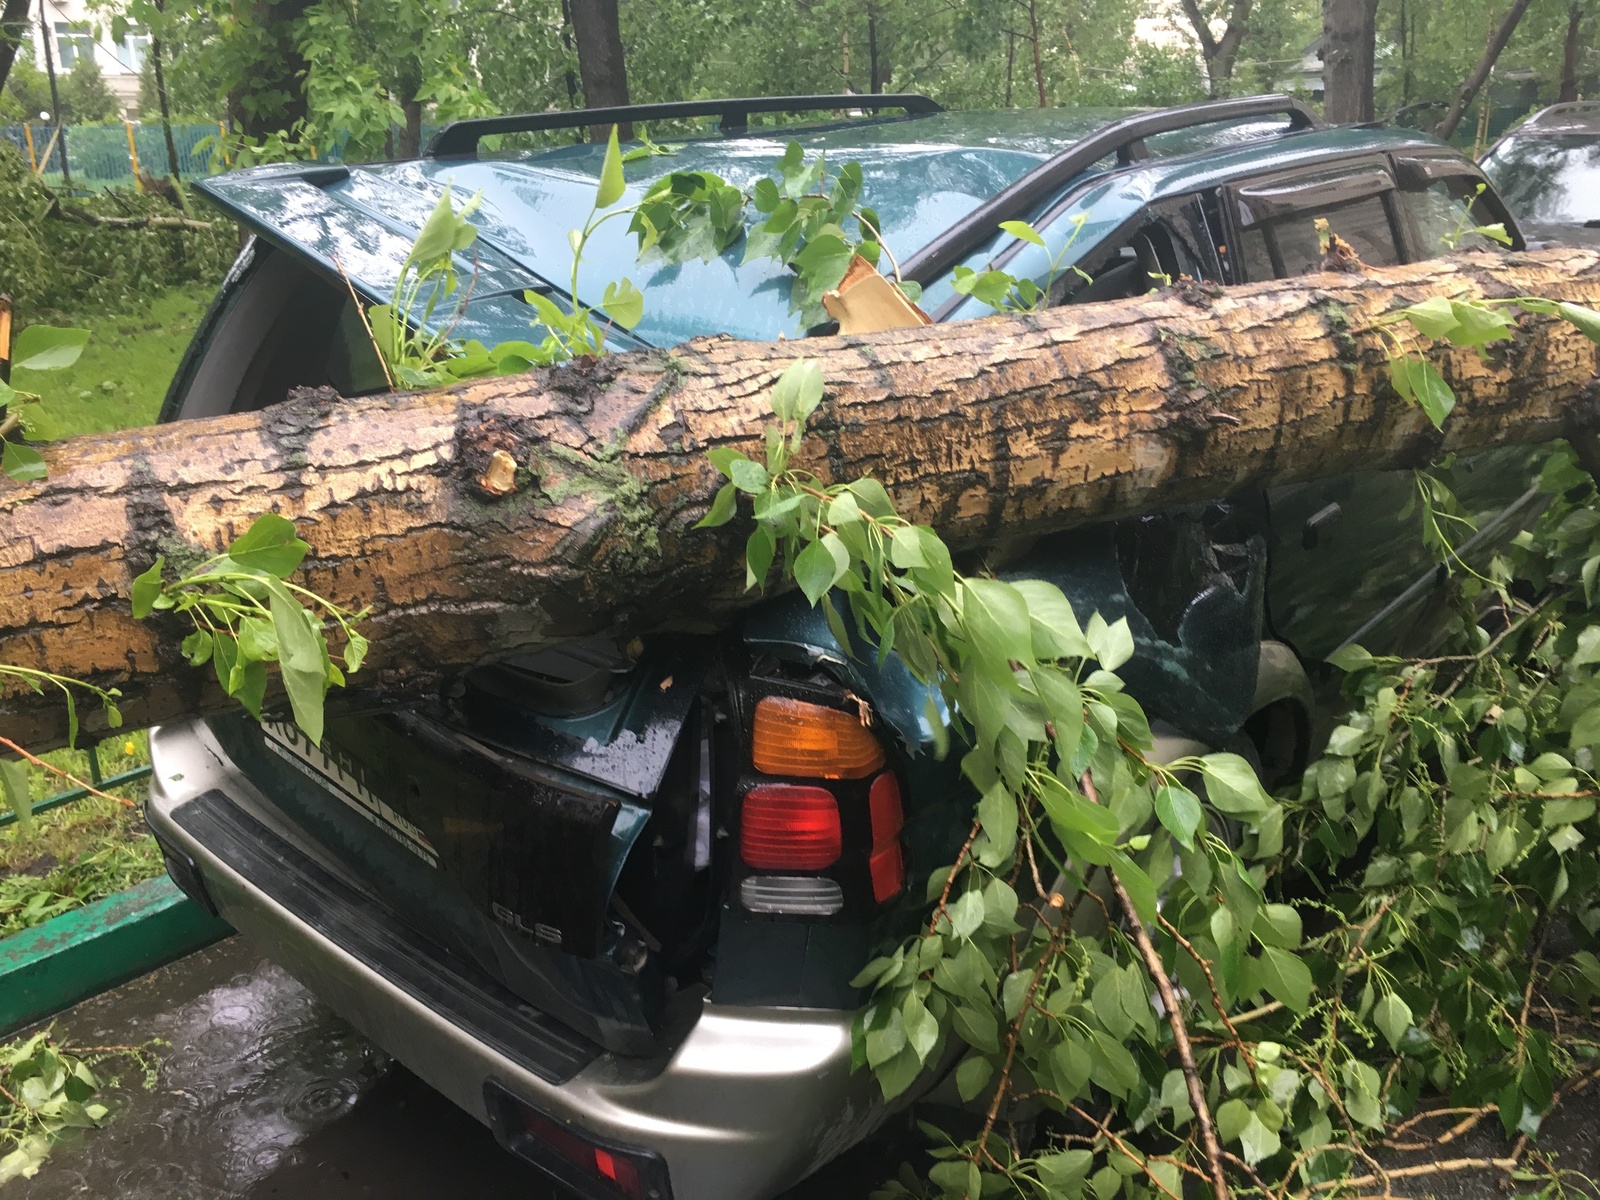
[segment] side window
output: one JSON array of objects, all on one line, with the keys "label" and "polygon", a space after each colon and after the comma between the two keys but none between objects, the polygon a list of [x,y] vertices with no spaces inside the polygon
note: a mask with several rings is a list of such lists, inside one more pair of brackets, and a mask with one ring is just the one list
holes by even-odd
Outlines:
[{"label": "side window", "polygon": [[1238,231],[1235,260],[1250,280],[1291,277],[1317,268],[1322,258],[1317,227],[1319,219],[1350,246],[1364,263],[1375,266],[1395,265],[1403,260],[1397,230],[1399,218],[1393,178],[1382,162],[1368,159],[1354,161],[1341,171],[1299,172],[1250,181],[1228,189],[1232,221]]},{"label": "side window", "polygon": [[1187,197],[1150,205],[1140,226],[1128,237],[1110,239],[1110,245],[1087,256],[1076,270],[1063,271],[1049,300],[1051,305],[1091,303],[1140,295],[1179,277],[1215,278],[1205,223],[1195,198]]},{"label": "side window", "polygon": [[1472,231],[1476,225],[1492,223],[1496,219],[1489,212],[1474,212],[1474,202],[1477,197],[1477,183],[1469,177],[1454,177],[1434,181],[1422,190],[1401,192],[1406,208],[1417,230],[1419,253],[1426,258],[1448,253],[1454,248],[1505,250],[1501,243]]},{"label": "side window", "polygon": [[1326,219],[1330,230],[1351,245],[1363,263],[1375,266],[1397,265],[1401,260],[1383,199],[1372,197],[1333,208],[1300,212],[1246,229],[1241,238],[1241,250],[1250,280],[1295,276],[1317,268],[1322,257],[1315,219]]}]

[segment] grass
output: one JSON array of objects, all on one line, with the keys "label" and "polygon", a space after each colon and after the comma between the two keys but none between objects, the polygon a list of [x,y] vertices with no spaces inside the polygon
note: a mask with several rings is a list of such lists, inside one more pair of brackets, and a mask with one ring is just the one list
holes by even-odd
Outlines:
[{"label": "grass", "polygon": [[[51,414],[66,435],[100,432],[153,423],[175,369],[210,298],[210,290],[176,289],[156,295],[135,313],[40,314],[37,320],[89,328],[91,339],[77,363],[61,372],[15,372],[14,386],[43,394]],[[16,824],[0,829],[0,937],[15,933],[68,910],[115,893],[162,872],[161,853],[144,827],[141,810],[91,796],[39,815],[26,836]],[[149,763],[147,736],[139,732],[107,738],[100,748],[101,774],[107,776]],[[89,777],[87,752],[82,750],[59,750],[42,756],[48,762],[86,781]],[[72,785],[38,767],[29,767],[30,787],[35,803]],[[113,792],[140,804],[146,785],[142,780]]]},{"label": "grass", "polygon": [[154,422],[174,372],[211,297],[210,289],[175,289],[156,295],[136,313],[39,314],[38,319],[51,324],[67,324],[90,329],[90,339],[78,361],[68,369],[46,372],[15,371],[13,386],[45,396],[49,413],[66,436],[141,426]]}]

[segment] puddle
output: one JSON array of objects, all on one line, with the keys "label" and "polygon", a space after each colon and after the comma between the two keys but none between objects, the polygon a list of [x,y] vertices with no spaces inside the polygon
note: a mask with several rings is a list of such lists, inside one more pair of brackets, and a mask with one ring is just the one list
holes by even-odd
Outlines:
[{"label": "puddle", "polygon": [[121,1200],[233,1200],[285,1164],[301,1141],[347,1113],[386,1073],[390,1061],[280,969],[264,961],[239,938],[231,939],[81,1005],[56,1020],[57,1038],[64,1043],[87,1046],[135,1044],[164,1038],[156,1089],[146,1092],[139,1070],[130,1067],[100,1098],[114,1109],[116,1119],[104,1130],[76,1133],[62,1140],[36,1179],[6,1188],[7,1200],[116,1196]]}]

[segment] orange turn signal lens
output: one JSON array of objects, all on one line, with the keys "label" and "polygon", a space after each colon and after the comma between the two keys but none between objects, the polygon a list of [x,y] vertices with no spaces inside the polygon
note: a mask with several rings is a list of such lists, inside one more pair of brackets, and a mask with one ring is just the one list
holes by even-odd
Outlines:
[{"label": "orange turn signal lens", "polygon": [[755,710],[753,737],[753,758],[756,769],[766,774],[826,779],[856,779],[865,777],[882,768],[886,757],[876,737],[853,714],[784,697],[768,696],[759,701]]}]

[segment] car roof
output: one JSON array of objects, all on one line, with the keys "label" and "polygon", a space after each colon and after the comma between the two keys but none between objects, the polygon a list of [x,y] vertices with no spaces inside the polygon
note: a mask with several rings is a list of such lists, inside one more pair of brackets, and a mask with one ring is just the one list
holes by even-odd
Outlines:
[{"label": "car roof", "polygon": [[[324,269],[337,270],[369,297],[387,301],[415,234],[447,186],[460,201],[481,192],[482,204],[472,218],[480,237],[461,267],[472,280],[472,303],[455,333],[488,341],[527,337],[531,311],[519,298],[527,287],[567,292],[572,264],[567,232],[585,223],[605,151],[600,144],[582,144],[370,165],[286,164],[250,169],[199,181],[200,189],[250,228]],[[643,157],[624,166],[631,199],[672,171],[712,171],[745,188],[769,172],[789,141],[863,168],[863,198],[881,217],[886,245],[902,260],[1046,163],[1150,111],[1122,107],[946,112],[788,128],[754,129],[739,136],[686,139],[672,155]],[[1444,144],[1412,130],[1370,127],[1320,129],[1281,115],[1259,115],[1183,126],[1141,139],[1143,158],[1124,163],[1112,152],[1084,165],[1032,210],[1013,214],[1031,219],[1072,191],[1087,220],[1070,254],[1076,260],[1153,201],[1225,182],[1242,174],[1306,165],[1349,154]],[[591,240],[579,267],[578,292],[592,305],[611,281],[630,277],[647,296],[645,317],[636,331],[640,343],[665,346],[711,332],[762,340],[804,334],[789,306],[790,272],[769,260],[743,263],[741,245],[708,263],[640,265],[624,221],[614,220]],[[1049,253],[1031,249],[1007,267],[1018,275],[1041,273],[1067,225],[1058,219]],[[966,261],[979,267],[1013,239],[988,228]],[[930,281],[923,306],[930,309],[951,295],[946,277]]]}]

